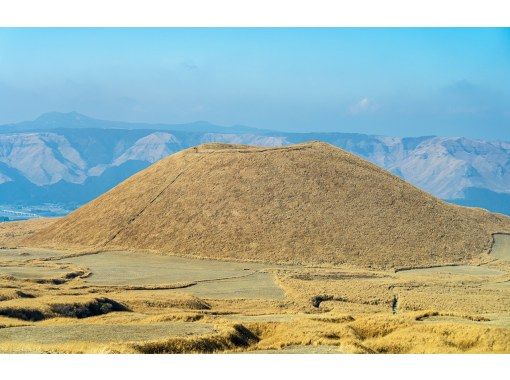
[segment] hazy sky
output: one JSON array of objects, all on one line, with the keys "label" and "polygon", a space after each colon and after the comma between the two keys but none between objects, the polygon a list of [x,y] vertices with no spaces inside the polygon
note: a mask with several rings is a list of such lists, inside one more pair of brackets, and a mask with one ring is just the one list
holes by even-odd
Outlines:
[{"label": "hazy sky", "polygon": [[0,29],[0,123],[28,120],[48,111],[77,111],[93,117],[116,120],[176,123],[203,120],[223,125],[241,124],[254,127],[292,131],[340,131],[405,136],[438,135],[510,140],[510,29]]}]

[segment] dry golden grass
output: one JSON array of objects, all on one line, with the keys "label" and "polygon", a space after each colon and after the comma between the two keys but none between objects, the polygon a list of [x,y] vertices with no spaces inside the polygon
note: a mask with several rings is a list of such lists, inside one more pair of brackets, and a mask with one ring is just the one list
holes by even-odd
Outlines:
[{"label": "dry golden grass", "polygon": [[28,321],[38,321],[59,316],[79,318],[84,318],[96,315],[105,314],[114,311],[120,311],[127,310],[126,306],[114,300],[104,297],[80,296],[51,296],[47,295],[35,298],[17,298],[1,302],[0,305],[0,316],[10,317]]},{"label": "dry golden grass", "polygon": [[16,318],[12,318],[3,316],[0,316],[0,328],[16,327],[29,325],[30,324],[25,321],[23,321]]},{"label": "dry golden grass", "polygon": [[109,296],[127,305],[132,310],[147,311],[148,308],[164,311],[176,309],[179,310],[208,310],[211,308],[210,304],[206,301],[188,294],[184,294],[174,293],[161,295],[156,292],[138,292],[124,292],[109,294]]},{"label": "dry golden grass", "polygon": [[416,326],[412,325],[406,328],[398,329],[386,335],[369,339],[364,342],[376,352],[381,353],[494,353],[510,353],[510,330],[508,329],[468,325],[449,324],[445,324]]},{"label": "dry golden grass", "polygon": [[[510,266],[505,261],[493,261],[488,266],[499,269],[501,274],[481,275],[469,271],[458,274],[443,273],[439,276],[419,271],[410,276],[400,272],[362,269],[345,266],[337,267],[269,266],[269,271],[285,294],[285,299],[215,298],[205,299],[177,290],[133,290],[96,286],[87,282],[88,278],[75,277],[57,284],[13,277],[0,279],[0,330],[7,329],[0,336],[10,339],[0,339],[0,352],[119,353],[261,352],[274,351],[321,352],[325,349],[347,353],[394,353],[509,352],[510,312],[510,287],[504,286],[510,277]],[[57,267],[72,270],[88,269],[70,266],[71,257],[63,255],[61,260],[44,261],[33,251],[34,259],[11,262],[22,268],[42,265],[41,269]],[[392,301],[396,295],[398,299],[396,314],[392,315]],[[314,308],[312,301],[318,295],[325,300]],[[115,304],[123,305],[126,311],[115,311]],[[147,261],[155,255],[146,254]],[[212,331],[204,333],[206,325]],[[197,265],[201,268],[205,263],[201,261]]]},{"label": "dry golden grass", "polygon": [[480,209],[470,209],[447,204],[421,191],[393,175],[354,155],[324,143],[309,143],[274,149],[220,144],[207,144],[171,155],[132,177],[82,208],[24,240],[21,244],[67,249],[131,249],[152,250],[176,255],[277,262],[320,264],[352,264],[363,267],[391,268],[420,266],[480,260],[492,245],[492,232],[510,232],[510,218],[489,213]]},{"label": "dry golden grass", "polygon": [[[18,317],[0,316],[0,329],[21,326],[60,326],[64,329],[83,329],[83,338],[78,341],[46,342],[39,335],[27,342],[26,331],[23,340],[0,341],[0,352],[116,353],[186,353],[233,352],[271,350],[300,346],[323,347],[337,347],[340,352],[372,353],[510,352],[510,327],[501,328],[486,320],[509,314],[507,309],[489,292],[479,294],[476,305],[461,295],[465,292],[451,280],[434,285],[433,292],[448,287],[448,293],[458,302],[445,306],[451,310],[438,309],[439,304],[422,294],[400,292],[401,304],[396,315],[392,315],[390,302],[395,290],[387,288],[391,281],[399,281],[398,277],[380,277],[382,272],[374,272],[371,279],[358,279],[359,271],[338,270],[344,275],[349,273],[348,280],[309,280],[311,273],[321,273],[322,269],[296,269],[296,273],[287,270],[278,274],[279,282],[285,288],[287,299],[282,301],[230,299],[203,300],[190,295],[157,291],[116,291],[105,294],[66,294],[82,280],[77,279],[75,284],[65,283],[51,288],[44,284],[32,284],[25,290],[23,282],[15,282],[15,286],[33,294],[35,298],[16,297],[13,289],[6,288],[2,291],[13,298],[0,302],[0,313]],[[162,335],[157,339],[129,342],[130,335],[118,342],[99,341],[93,336],[87,341],[89,331],[104,331],[103,327],[91,330],[91,326],[103,325],[126,326],[129,335],[129,326],[160,326],[161,323],[210,325],[214,329],[212,333],[183,336]],[[76,310],[87,310],[91,304],[106,298],[124,305],[129,311],[116,312],[108,307],[105,314],[77,318]],[[318,292],[328,292],[337,300],[325,301],[317,308],[311,305],[310,298]],[[23,320],[11,310],[39,312],[45,319],[36,322]],[[411,311],[403,300],[419,302],[428,307],[422,311]],[[328,268],[324,275],[330,279],[333,271]],[[433,321],[434,317],[447,317],[446,321]],[[481,309],[487,309],[491,314],[479,314]],[[81,291],[91,290],[82,284]],[[267,318],[250,318],[246,316],[258,316]]]},{"label": "dry golden grass", "polygon": [[[50,353],[147,353],[151,354],[164,353],[209,353],[225,351],[236,352],[247,348],[259,340],[250,330],[241,325],[231,323],[216,325],[214,333],[204,334],[197,334],[192,336],[165,338],[142,341],[131,341],[129,336],[125,336],[125,342],[117,342],[113,343],[89,341],[76,341],[48,343],[35,341],[24,342],[8,341],[0,342],[0,352],[33,353],[37,352]],[[154,323],[145,323],[150,328]],[[143,324],[133,326],[145,326]]]},{"label": "dry golden grass", "polygon": [[0,247],[7,248],[14,248],[20,245],[21,241],[27,237],[39,231],[44,228],[46,228],[53,223],[57,219],[41,218],[17,222],[0,222]]},{"label": "dry golden grass", "polygon": [[[261,350],[279,350],[289,347],[338,347],[338,352],[353,353],[484,353],[510,352],[510,329],[492,326],[466,318],[467,323],[426,323],[421,320],[432,315],[442,315],[438,311],[418,312],[405,312],[394,316],[387,312],[354,315],[340,314],[333,311],[316,315],[302,315],[291,321],[283,322],[250,322],[236,323],[221,316],[177,311],[164,314],[150,315],[127,313],[115,313],[80,320],[59,318],[34,323],[45,331],[45,326],[52,331],[58,331],[51,326],[74,329],[96,326],[126,326],[129,335],[129,327],[152,326],[159,328],[164,323],[204,326],[210,325],[214,332],[203,334],[199,333],[186,336],[174,336],[142,341],[129,341],[135,339],[127,335],[122,341],[110,342],[103,336],[99,342],[94,337],[87,341],[85,335],[81,341],[45,342],[39,335],[32,341],[0,341],[0,352],[49,352],[72,353],[178,353],[253,352]],[[2,318],[0,326],[8,328],[27,324],[9,318]],[[84,335],[91,329],[83,329]],[[98,327],[98,331],[108,331]]]},{"label": "dry golden grass", "polygon": [[277,350],[291,346],[339,346],[342,352],[361,353],[452,353],[471,352],[475,353],[492,352],[510,352],[510,330],[506,329],[470,324],[437,324],[431,325],[416,321],[417,313],[406,313],[396,316],[389,315],[385,313],[357,316],[354,321],[344,315],[338,318],[339,322],[329,322],[335,318],[321,320],[310,318],[305,318],[288,323],[246,324],[261,340],[256,344],[251,346],[249,350],[265,350],[270,349]]},{"label": "dry golden grass", "polygon": [[[332,279],[334,271],[317,269],[291,271],[280,271],[278,282],[289,299],[312,310],[312,298],[316,296],[327,296],[319,307],[325,309],[334,309],[340,312],[377,312],[390,311],[394,297],[397,297],[397,307],[398,311],[431,310],[439,310],[443,312],[451,312],[477,314],[498,313],[508,313],[510,309],[510,287],[504,287],[492,289],[485,286],[503,280],[508,280],[508,274],[501,276],[489,276],[483,277],[464,275],[452,275],[444,274],[440,276],[428,275],[424,276],[417,274],[411,278],[402,276],[389,272],[384,276],[379,272],[373,272],[374,277],[362,278],[367,275],[354,270],[349,277],[344,275],[345,270],[338,270],[339,275],[336,279]],[[316,276],[322,273],[327,275],[323,278]]]}]

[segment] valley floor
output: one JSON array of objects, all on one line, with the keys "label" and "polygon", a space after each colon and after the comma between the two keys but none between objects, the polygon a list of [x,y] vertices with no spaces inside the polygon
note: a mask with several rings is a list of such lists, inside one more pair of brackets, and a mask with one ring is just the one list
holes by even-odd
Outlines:
[{"label": "valley floor", "polygon": [[[203,353],[213,352],[240,353],[407,353],[510,352],[510,235],[495,235],[496,240],[489,260],[478,266],[455,266],[395,271],[364,270],[352,267],[310,267],[184,258],[153,253],[120,251],[79,253],[7,246],[0,250],[0,352],[97,353]],[[14,229],[10,241],[14,241],[25,232]]]}]

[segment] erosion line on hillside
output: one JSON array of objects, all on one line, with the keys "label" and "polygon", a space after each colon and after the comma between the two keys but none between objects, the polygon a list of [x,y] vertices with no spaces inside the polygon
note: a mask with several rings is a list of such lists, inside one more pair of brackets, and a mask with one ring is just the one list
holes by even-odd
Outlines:
[{"label": "erosion line on hillside", "polygon": [[139,212],[132,216],[128,222],[123,226],[109,239],[101,246],[106,246],[107,244],[111,242],[126,228],[132,223],[150,206],[181,176],[184,172],[186,170],[182,170],[182,171],[178,173],[176,177],[166,185],[163,188],[155,197],[146,204],[146,206],[142,208]]}]

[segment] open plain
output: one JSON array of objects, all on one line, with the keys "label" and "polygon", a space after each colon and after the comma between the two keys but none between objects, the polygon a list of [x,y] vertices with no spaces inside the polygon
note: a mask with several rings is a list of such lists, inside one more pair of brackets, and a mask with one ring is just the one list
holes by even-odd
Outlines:
[{"label": "open plain", "polygon": [[508,239],[507,235],[495,235],[494,250],[489,254],[495,258],[482,265],[464,265],[399,271],[367,270],[346,266],[312,266],[280,265],[187,258],[132,251],[80,253],[17,248],[3,249],[0,253],[0,352],[129,353],[252,352],[269,353],[397,353],[478,352],[510,352],[510,262],[498,257],[509,257],[508,245],[498,239]]}]

